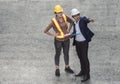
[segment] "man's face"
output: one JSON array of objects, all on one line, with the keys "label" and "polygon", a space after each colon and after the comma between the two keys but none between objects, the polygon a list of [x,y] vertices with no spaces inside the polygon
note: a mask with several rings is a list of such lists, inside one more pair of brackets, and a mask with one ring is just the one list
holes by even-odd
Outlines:
[{"label": "man's face", "polygon": [[79,21],[80,18],[80,14],[76,14],[78,15],[71,16],[75,19],[76,22]]}]

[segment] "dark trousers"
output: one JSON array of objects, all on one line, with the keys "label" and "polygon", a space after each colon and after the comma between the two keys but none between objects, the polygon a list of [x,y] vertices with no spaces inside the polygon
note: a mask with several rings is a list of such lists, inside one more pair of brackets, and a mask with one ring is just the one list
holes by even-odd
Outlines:
[{"label": "dark trousers", "polygon": [[55,51],[55,65],[59,66],[60,57],[61,53],[61,49],[63,49],[64,58],[65,64],[66,65],[70,64],[69,63],[69,52],[70,40],[68,39],[64,41],[59,41],[55,39],[54,41]]},{"label": "dark trousers", "polygon": [[81,68],[81,72],[84,74],[89,74],[90,70],[90,65],[88,57],[88,49],[89,43],[85,41],[81,42],[76,42],[76,49],[78,57],[80,61]]}]

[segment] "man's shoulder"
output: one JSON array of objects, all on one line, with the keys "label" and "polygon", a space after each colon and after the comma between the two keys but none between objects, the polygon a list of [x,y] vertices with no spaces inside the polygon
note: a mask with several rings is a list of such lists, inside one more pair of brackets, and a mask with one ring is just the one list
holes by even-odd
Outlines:
[{"label": "man's shoulder", "polygon": [[81,20],[86,19],[88,18],[85,16],[83,16],[79,18],[83,19]]},{"label": "man's shoulder", "polygon": [[90,19],[85,16],[84,16],[82,17],[81,17],[80,21],[87,23],[91,22],[88,20]]}]

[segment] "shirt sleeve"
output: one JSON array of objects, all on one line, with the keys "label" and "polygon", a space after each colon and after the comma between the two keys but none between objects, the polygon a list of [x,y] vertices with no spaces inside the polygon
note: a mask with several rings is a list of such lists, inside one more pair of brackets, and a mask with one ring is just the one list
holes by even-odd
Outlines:
[{"label": "shirt sleeve", "polygon": [[90,22],[89,18],[88,18],[84,16],[83,18],[86,23],[89,23]]},{"label": "shirt sleeve", "polygon": [[68,22],[71,24],[73,24],[73,20],[71,18],[66,15],[67,19],[67,23]]}]

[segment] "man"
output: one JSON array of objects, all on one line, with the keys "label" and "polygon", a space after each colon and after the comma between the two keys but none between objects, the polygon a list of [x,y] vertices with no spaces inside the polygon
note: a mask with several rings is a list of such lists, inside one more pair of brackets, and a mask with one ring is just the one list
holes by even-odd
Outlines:
[{"label": "man", "polygon": [[[63,7],[62,9],[61,5],[57,5],[54,7],[54,11],[55,17],[54,19],[53,17],[50,23],[46,28],[44,31],[44,33],[48,34],[49,35],[54,37],[55,54],[55,67],[56,65],[55,75],[59,77],[60,75],[59,62],[61,51],[62,47],[63,49],[64,58],[65,64],[65,71],[69,73],[74,73],[72,69],[70,68],[69,63],[69,51],[70,39],[65,35],[68,34],[71,28],[73,23],[72,19],[67,16],[68,15],[63,14]],[[54,33],[49,31],[52,27],[55,32]],[[67,22],[71,23],[70,24],[68,28]]]},{"label": "man", "polygon": [[78,57],[80,61],[81,67],[81,71],[76,75],[75,75],[76,77],[83,76],[83,80],[80,81],[83,82],[84,82],[88,80],[89,78],[90,80],[90,65],[88,57],[88,53],[89,41],[90,43],[92,36],[93,38],[94,33],[91,31],[90,30],[87,25],[89,22],[94,22],[94,20],[89,18],[84,17],[80,17],[80,11],[79,13],[78,9],[75,8],[71,10],[71,14],[73,18],[75,21],[73,27],[74,25],[73,32],[71,35],[75,35],[73,39],[73,45],[77,46],[76,47],[76,50]]}]

